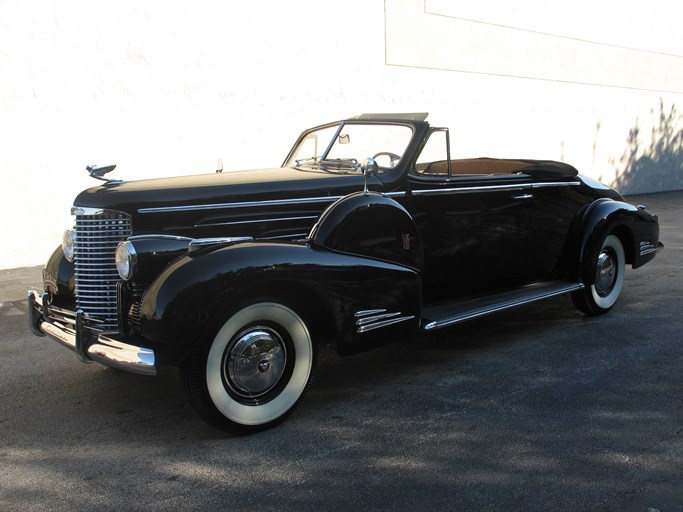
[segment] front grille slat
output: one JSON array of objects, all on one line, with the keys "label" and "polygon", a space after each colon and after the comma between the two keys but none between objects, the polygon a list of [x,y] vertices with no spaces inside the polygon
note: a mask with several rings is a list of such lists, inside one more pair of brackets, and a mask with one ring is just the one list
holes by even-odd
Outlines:
[{"label": "front grille slat", "polygon": [[111,275],[110,279],[106,279],[105,276],[101,275],[95,275],[89,276],[85,275],[81,275],[81,279],[80,279],[82,283],[89,283],[93,285],[96,285],[101,283],[106,280],[115,280],[115,277],[119,277]]},{"label": "front grille slat", "polygon": [[86,318],[97,323],[97,327],[107,333],[116,333],[120,330],[117,299],[117,285],[121,280],[116,269],[114,255],[118,243],[128,238],[132,232],[131,217],[125,213],[116,211],[106,211],[95,215],[76,215],[75,265],[77,305],[85,314]]}]

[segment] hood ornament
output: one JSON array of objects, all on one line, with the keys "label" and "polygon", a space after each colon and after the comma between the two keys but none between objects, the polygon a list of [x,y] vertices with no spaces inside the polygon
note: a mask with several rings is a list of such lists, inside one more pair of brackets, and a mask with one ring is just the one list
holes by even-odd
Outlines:
[{"label": "hood ornament", "polygon": [[112,180],[102,177],[106,174],[112,171],[116,168],[116,165],[110,165],[101,167],[97,167],[95,164],[86,166],[86,169],[91,177],[99,180],[104,181],[109,185],[115,185],[123,183],[121,180]]}]

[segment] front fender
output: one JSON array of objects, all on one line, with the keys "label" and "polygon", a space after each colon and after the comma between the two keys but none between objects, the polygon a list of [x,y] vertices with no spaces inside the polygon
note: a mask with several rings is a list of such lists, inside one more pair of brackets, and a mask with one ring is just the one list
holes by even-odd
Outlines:
[{"label": "front fender", "polygon": [[195,341],[217,322],[222,322],[231,309],[251,300],[273,299],[304,308],[317,332],[330,332],[338,343],[338,351],[343,355],[364,350],[413,332],[419,325],[421,302],[420,276],[415,271],[399,265],[335,252],[306,244],[262,242],[251,242],[226,247],[209,252],[188,254],[167,267],[146,292],[141,305],[140,333],[160,348],[166,363],[175,364],[185,357]]},{"label": "front fender", "polygon": [[43,279],[45,287],[52,293],[52,304],[62,307],[75,307],[75,268],[74,263],[67,260],[61,247],[62,246],[58,246],[49,259],[43,271]]}]

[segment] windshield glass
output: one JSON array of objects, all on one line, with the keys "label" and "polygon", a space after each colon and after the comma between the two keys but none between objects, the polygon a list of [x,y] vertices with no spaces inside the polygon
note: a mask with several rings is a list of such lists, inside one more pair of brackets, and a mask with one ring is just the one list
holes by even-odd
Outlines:
[{"label": "windshield glass", "polygon": [[312,131],[305,136],[296,147],[286,165],[301,168],[312,168],[341,173],[353,173],[360,172],[360,163],[364,159],[370,157],[375,159],[380,169],[390,169],[396,167],[400,162],[412,136],[411,126],[388,124],[372,124],[340,123]]}]

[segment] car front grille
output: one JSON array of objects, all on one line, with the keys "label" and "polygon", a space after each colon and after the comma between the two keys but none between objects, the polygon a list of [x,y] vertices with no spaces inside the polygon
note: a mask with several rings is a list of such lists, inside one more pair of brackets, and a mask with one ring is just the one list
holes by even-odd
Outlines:
[{"label": "car front grille", "polygon": [[121,281],[115,265],[115,251],[118,243],[126,239],[131,235],[132,229],[130,215],[116,211],[79,208],[76,216],[75,259],[75,283],[78,308],[82,310],[92,327],[107,333],[118,333],[120,328],[117,300],[117,286]]}]

